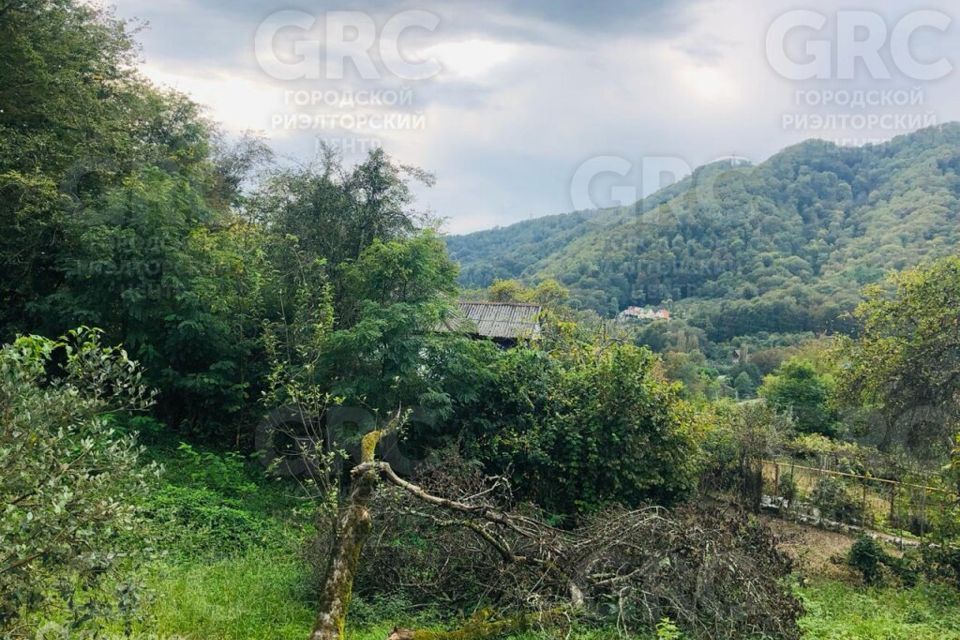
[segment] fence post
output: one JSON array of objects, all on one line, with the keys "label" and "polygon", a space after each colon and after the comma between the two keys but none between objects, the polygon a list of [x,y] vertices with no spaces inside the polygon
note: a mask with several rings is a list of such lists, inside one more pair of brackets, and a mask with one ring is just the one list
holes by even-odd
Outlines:
[{"label": "fence post", "polygon": [[862,507],[861,524],[865,529],[867,525],[867,479],[865,476],[861,476],[862,488]]},{"label": "fence post", "polygon": [[894,482],[892,485],[891,493],[890,516],[891,525],[897,529],[898,541],[899,550],[903,551],[903,535],[902,526],[897,522],[896,511],[896,505],[895,505],[898,487],[898,483]]},{"label": "fence post", "polygon": [[891,483],[891,495],[890,500],[889,521],[891,527],[895,527],[896,523],[895,509],[896,489],[897,486],[896,483]]},{"label": "fence post", "polygon": [[924,486],[922,490],[921,501],[920,533],[921,544],[923,543],[925,532],[925,527],[927,515],[926,501],[927,493],[927,489],[926,487],[927,481],[924,477]]}]

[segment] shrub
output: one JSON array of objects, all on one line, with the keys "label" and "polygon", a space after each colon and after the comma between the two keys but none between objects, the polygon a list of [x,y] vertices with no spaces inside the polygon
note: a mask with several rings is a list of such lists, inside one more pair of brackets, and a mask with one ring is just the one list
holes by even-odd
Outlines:
[{"label": "shrub", "polygon": [[668,618],[663,618],[656,626],[656,640],[682,640],[683,635],[678,627]]},{"label": "shrub", "polygon": [[759,394],[778,410],[789,413],[793,416],[797,429],[803,433],[815,433],[832,436],[837,434],[839,417],[830,402],[834,386],[832,378],[828,375],[819,373],[813,363],[806,360],[794,358],[783,363],[774,374],[767,376],[759,390]]},{"label": "shrub", "polygon": [[820,479],[811,496],[811,502],[819,509],[821,516],[835,521],[848,523],[857,522],[862,522],[864,518],[863,508],[861,502],[851,495],[842,480],[829,476],[825,476]]},{"label": "shrub", "polygon": [[960,589],[960,549],[950,544],[937,544],[933,545],[926,545],[922,548],[920,557],[921,569],[928,578],[936,580],[950,581],[956,588]]},{"label": "shrub", "polygon": [[695,486],[695,448],[691,432],[692,414],[679,397],[679,388],[660,379],[655,370],[656,358],[648,350],[626,345],[603,346],[573,346],[566,352],[548,355],[531,349],[515,349],[498,358],[496,373],[478,395],[475,404],[464,407],[455,422],[467,425],[468,452],[482,460],[490,472],[510,475],[519,498],[530,499],[553,513],[574,517],[613,502],[634,506],[644,502],[671,503],[688,496]]},{"label": "shrub", "polygon": [[733,405],[718,405],[717,414],[711,418],[714,423],[709,429],[701,447],[703,462],[702,488],[706,490],[734,490],[741,502],[755,512],[760,510],[763,487],[762,467],[764,458],[772,455],[783,435],[791,429],[789,418],[779,414],[763,402]]},{"label": "shrub", "polygon": [[879,584],[882,580],[882,569],[884,564],[888,562],[889,556],[878,542],[869,536],[863,535],[858,538],[849,551],[847,557],[848,565],[860,572],[865,583],[869,585]]},{"label": "shrub", "polygon": [[908,552],[899,558],[887,553],[881,544],[870,536],[864,535],[858,538],[848,553],[846,564],[859,571],[866,585],[878,585],[882,583],[885,570],[897,577],[905,587],[912,587],[916,585],[921,571],[925,569],[922,558]]},{"label": "shrub", "polygon": [[792,504],[799,494],[798,486],[792,473],[788,472],[781,475],[778,482],[777,491],[778,495],[788,501]]},{"label": "shrub", "polygon": [[140,450],[133,436],[116,433],[106,416],[109,412],[146,408],[151,396],[141,383],[139,369],[120,348],[101,347],[99,332],[81,328],[56,341],[35,336],[23,337],[0,349],[0,484],[0,598],[0,631],[10,627],[20,616],[57,603],[73,606],[75,593],[93,586],[116,566],[120,550],[118,532],[131,532],[136,524],[136,496],[145,491],[152,468],[140,463]]}]

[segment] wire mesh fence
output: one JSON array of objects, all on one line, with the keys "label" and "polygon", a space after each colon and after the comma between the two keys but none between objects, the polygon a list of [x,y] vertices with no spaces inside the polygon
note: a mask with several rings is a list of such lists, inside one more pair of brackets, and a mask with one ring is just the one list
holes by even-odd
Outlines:
[{"label": "wire mesh fence", "polygon": [[886,479],[801,464],[792,460],[764,460],[762,478],[763,506],[767,509],[777,511],[786,517],[828,526],[871,529],[895,537],[902,543],[921,542],[928,537],[958,500],[957,491],[939,484],[939,479],[933,476],[917,474],[916,481]]}]

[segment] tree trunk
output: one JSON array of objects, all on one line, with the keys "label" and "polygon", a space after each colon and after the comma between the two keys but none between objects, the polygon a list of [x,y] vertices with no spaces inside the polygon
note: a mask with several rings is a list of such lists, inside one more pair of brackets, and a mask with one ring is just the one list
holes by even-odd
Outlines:
[{"label": "tree trunk", "polygon": [[[336,542],[327,569],[318,607],[318,614],[310,640],[343,640],[345,623],[352,594],[354,579],[363,547],[371,529],[372,523],[368,507],[379,477],[379,468],[370,464],[362,464],[353,471],[352,485],[345,508],[338,520]],[[369,463],[373,461],[375,449],[383,431],[375,431],[364,436],[362,444],[362,463]]]}]

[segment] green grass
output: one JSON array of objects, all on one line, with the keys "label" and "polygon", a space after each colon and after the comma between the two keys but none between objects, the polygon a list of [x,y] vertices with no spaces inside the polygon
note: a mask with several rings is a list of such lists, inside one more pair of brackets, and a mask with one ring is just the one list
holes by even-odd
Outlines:
[{"label": "green grass", "polygon": [[804,640],[947,640],[960,639],[960,594],[947,587],[923,585],[910,589],[866,589],[835,582],[822,582],[800,590],[808,613],[801,621]]},{"label": "green grass", "polygon": [[314,613],[304,588],[306,577],[301,558],[295,553],[283,554],[276,550],[264,551],[251,551],[241,556],[217,561],[209,564],[161,564],[152,568],[146,581],[150,598],[142,631],[162,636],[183,636],[210,640],[304,638],[308,636]]},{"label": "green grass", "polygon": [[[146,598],[143,610],[143,620],[134,626],[135,636],[205,640],[302,640],[308,636],[314,619],[313,601],[306,589],[307,575],[299,554],[274,549],[252,550],[242,555],[213,562],[165,562],[152,565],[143,577]],[[355,608],[364,623],[348,629],[348,640],[383,640],[395,624],[419,628],[430,627],[431,623],[406,617],[396,604],[379,605],[357,602]],[[615,632],[583,631],[569,635],[569,640],[605,640],[615,636]],[[531,633],[513,637],[508,640],[548,640],[552,636]],[[365,621],[380,608],[384,622],[370,624]],[[118,634],[120,627],[107,629]]]},{"label": "green grass", "polygon": [[[306,577],[298,556],[274,550],[252,551],[242,556],[212,563],[158,565],[150,573],[146,583],[153,595],[147,609],[148,616],[140,630],[164,637],[176,636],[209,640],[291,639],[298,640],[307,637],[314,615],[309,594],[303,589]],[[922,586],[907,590],[861,588],[835,582],[820,582],[800,589],[808,613],[801,621],[804,640],[960,640],[960,594],[946,587]],[[392,611],[381,624],[367,624],[350,629],[350,640],[383,640],[394,624],[415,624],[410,620],[396,620]],[[570,640],[604,640],[615,636],[615,632],[583,630],[569,636]],[[514,637],[509,640],[548,640],[549,635],[529,633]],[[376,612],[363,602],[364,618]]]}]

